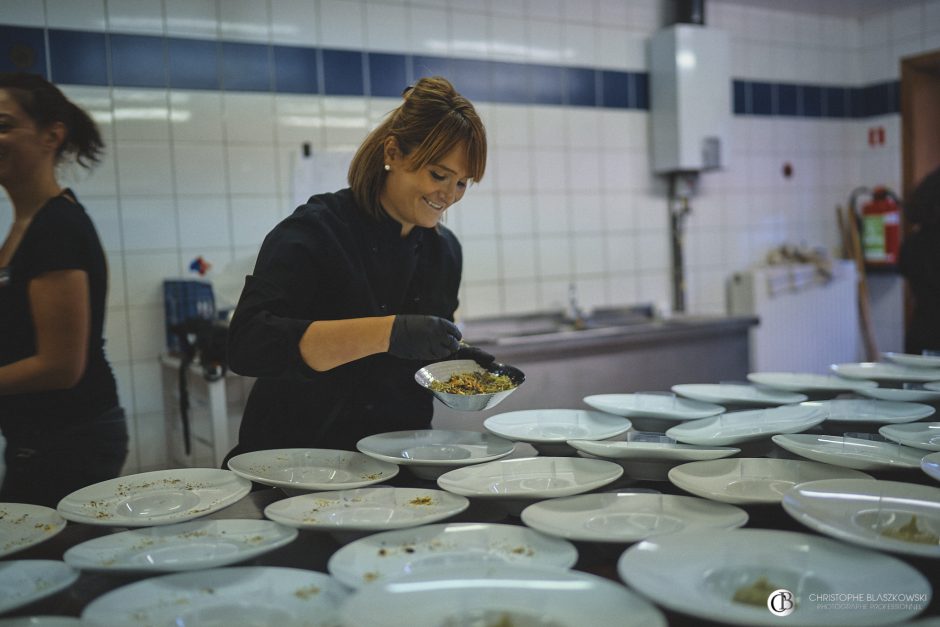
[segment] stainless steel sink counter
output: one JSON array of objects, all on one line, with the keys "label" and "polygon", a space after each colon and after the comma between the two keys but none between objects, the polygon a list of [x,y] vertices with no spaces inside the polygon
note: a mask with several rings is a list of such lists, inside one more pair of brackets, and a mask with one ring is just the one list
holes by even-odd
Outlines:
[{"label": "stainless steel sink counter", "polygon": [[592,394],[667,391],[675,384],[744,381],[749,370],[749,329],[759,322],[756,317],[698,316],[676,316],[664,319],[635,317],[622,324],[610,322],[577,329],[561,313],[465,322],[463,335],[467,341],[495,355],[498,361],[519,367],[527,377],[523,386],[495,408],[482,412],[457,412],[435,402],[435,427],[454,429],[482,429],[482,420],[495,413],[534,408],[588,408],[581,399]]}]

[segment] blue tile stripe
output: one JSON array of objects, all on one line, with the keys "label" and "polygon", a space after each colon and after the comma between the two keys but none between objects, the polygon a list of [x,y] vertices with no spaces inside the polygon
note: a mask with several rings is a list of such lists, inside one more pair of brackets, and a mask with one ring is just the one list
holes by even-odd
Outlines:
[{"label": "blue tile stripe", "polygon": [[[649,78],[647,73],[576,67],[295,46],[12,26],[0,24],[0,71],[31,71],[63,84],[127,87],[142,87],[357,96],[395,97],[418,76],[447,75],[467,97],[484,102],[649,110]],[[900,112],[899,80],[858,87],[734,80],[731,85],[735,115],[860,118]]]}]

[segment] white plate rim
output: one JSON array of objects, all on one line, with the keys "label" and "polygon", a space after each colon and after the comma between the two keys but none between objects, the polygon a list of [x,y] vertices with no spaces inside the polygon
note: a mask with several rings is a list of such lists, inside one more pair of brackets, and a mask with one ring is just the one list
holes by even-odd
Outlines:
[{"label": "white plate rim", "polygon": [[889,351],[881,354],[886,358],[896,364],[914,367],[940,368],[940,355],[923,355]]},{"label": "white plate rim", "polygon": [[[469,499],[446,491],[432,488],[417,488],[381,486],[377,487],[368,487],[337,491],[314,492],[276,501],[266,506],[264,512],[266,517],[282,524],[299,529],[314,529],[334,531],[367,531],[401,529],[439,521],[461,513],[469,507]],[[376,490],[394,491],[392,497],[399,497],[412,499],[432,495],[449,503],[446,507],[442,506],[432,512],[423,511],[421,516],[401,520],[383,525],[365,524],[327,524],[319,520],[311,521],[294,517],[281,510],[309,501],[315,505],[318,500],[333,501],[349,496],[358,496],[361,492],[367,495]]]},{"label": "white plate rim", "polygon": [[[533,443],[565,443],[571,437],[563,435],[553,436],[519,434],[517,429],[522,428],[525,423],[519,423],[501,424],[507,420],[527,414],[567,415],[583,415],[588,416],[589,420],[609,423],[606,428],[577,439],[596,440],[606,439],[625,434],[633,425],[628,418],[597,410],[571,409],[530,409],[506,412],[495,414],[485,419],[483,425],[487,431],[497,436],[514,441]],[[560,422],[552,424],[564,424]]]},{"label": "white plate rim", "polygon": [[[63,561],[80,570],[104,572],[159,573],[179,572],[215,568],[245,561],[277,549],[290,543],[298,536],[298,530],[270,520],[260,519],[204,519],[162,526],[132,529],[91,539],[73,546],[64,552]],[[145,542],[153,537],[170,538],[162,546],[183,547],[188,543],[184,540],[174,541],[174,537],[193,533],[208,525],[217,526],[216,534],[240,534],[249,533],[244,527],[252,527],[251,533],[261,536],[264,542],[210,559],[185,561],[171,565],[160,563],[130,563],[113,560],[103,563],[88,552],[100,552],[132,550],[134,546],[126,547],[127,542]],[[198,536],[201,541],[205,536]]]},{"label": "white plate rim", "polygon": [[[625,469],[620,465],[606,460],[571,457],[538,456],[523,458],[497,460],[478,465],[461,467],[443,474],[437,480],[438,485],[444,490],[467,497],[498,499],[519,499],[548,498],[572,495],[598,488],[613,482],[623,475]],[[593,468],[606,470],[601,476],[579,485],[538,489],[525,492],[491,492],[488,488],[482,489],[473,487],[459,482],[467,475],[480,475],[504,466],[499,466],[506,464],[513,466],[536,466],[557,463],[569,466],[582,466],[586,469]],[[542,470],[538,473],[545,474]]]},{"label": "white plate rim", "polygon": [[[351,489],[376,484],[395,477],[399,471],[398,465],[378,459],[358,451],[349,451],[337,449],[302,448],[284,448],[282,449],[267,449],[243,453],[228,460],[227,467],[237,475],[254,482],[275,487],[310,491]],[[254,472],[242,466],[249,458],[258,457],[296,454],[311,453],[324,456],[333,455],[347,455],[352,460],[375,466],[377,477],[364,477],[357,481],[339,482],[297,481],[285,481],[267,476],[263,473]]]},{"label": "white plate rim", "polygon": [[[540,501],[527,506],[521,513],[521,520],[528,526],[542,533],[574,541],[622,544],[636,542],[662,533],[652,533],[644,535],[632,535],[628,537],[612,537],[601,533],[585,531],[583,527],[578,528],[557,524],[546,523],[544,519],[538,517],[538,513],[562,502],[584,504],[585,509],[580,515],[587,516],[610,510],[615,513],[625,510],[609,506],[619,502],[626,504],[630,499],[641,503],[660,498],[669,503],[670,507],[678,505],[679,515],[672,509],[671,514],[681,518],[683,507],[694,503],[717,510],[725,510],[722,514],[730,520],[730,524],[697,524],[688,525],[678,532],[693,532],[703,528],[720,528],[727,529],[741,527],[749,521],[749,515],[745,510],[735,505],[689,495],[653,494],[632,492],[606,493],[584,494]],[[601,501],[597,506],[590,505],[590,501]],[[573,518],[578,519],[576,513]]]},{"label": "white plate rim", "polygon": [[918,439],[906,431],[914,431],[910,428],[920,427],[923,430],[932,427],[936,429],[936,434],[940,439],[940,422],[909,422],[911,423],[892,424],[884,425],[879,428],[879,433],[890,440],[900,443],[900,444],[927,451],[940,451],[940,440],[935,444],[929,444],[923,439]]},{"label": "white plate rim", "polygon": [[[808,438],[813,438],[815,442],[834,442],[838,439],[845,439],[845,436],[839,436],[820,434],[807,434],[795,433],[793,434],[779,434],[772,437],[774,443],[792,453],[814,461],[849,468],[865,470],[882,469],[916,469],[923,455],[917,455],[918,463],[889,460],[884,460],[880,457],[845,455],[834,451],[816,450]],[[894,442],[884,443],[870,440],[870,444],[880,451],[885,445],[896,446],[906,449],[901,454],[908,454],[915,449]],[[858,442],[866,442],[865,439]],[[855,465],[845,465],[850,463]]]},{"label": "white plate rim", "polygon": [[940,368],[915,368],[892,363],[874,362],[849,362],[830,365],[831,370],[839,376],[859,380],[880,381],[931,382],[940,380]]},{"label": "white plate rim", "polygon": [[678,442],[672,443],[661,443],[617,440],[613,441],[570,440],[566,442],[575,449],[599,457],[610,459],[645,460],[683,460],[694,461],[723,458],[740,453],[741,449],[736,447],[718,446],[701,446]]},{"label": "white plate rim", "polygon": [[[684,443],[696,445],[730,446],[749,441],[768,438],[775,434],[805,431],[823,422],[826,418],[826,414],[817,408],[811,407],[806,416],[800,416],[797,410],[805,404],[787,405],[769,408],[726,413],[718,416],[687,422],[669,428],[666,432],[667,436]],[[707,437],[708,432],[717,433],[721,430],[721,421],[726,419],[739,420],[749,417],[771,412],[783,415],[787,412],[796,413],[795,417],[788,420],[778,420],[781,426],[755,432],[734,433],[734,425],[728,425],[729,433],[723,436]],[[741,429],[747,429],[747,425],[741,425]],[[754,424],[761,426],[759,422]]]},{"label": "white plate rim", "polygon": [[[0,613],[7,612],[55,594],[65,589],[74,583],[79,577],[79,571],[60,560],[38,559],[26,559],[22,560],[5,560],[0,563],[0,574],[8,568],[16,575],[21,575],[24,568],[28,570],[27,577],[33,580],[33,589],[26,594],[20,596],[0,598]],[[35,584],[38,579],[48,584],[42,587]]]},{"label": "white plate rim", "polygon": [[[30,518],[29,525],[22,527],[25,532],[18,535],[11,532],[11,537],[8,537],[0,548],[0,558],[42,543],[56,536],[65,528],[67,521],[55,509],[41,505],[9,502],[1,502],[0,507],[0,513],[6,514],[1,517],[0,528],[12,529],[12,525],[18,525],[20,521],[25,522],[24,516]],[[42,525],[41,529],[35,525]]]},{"label": "white plate rim", "polygon": [[[217,511],[239,500],[251,491],[251,482],[228,470],[212,468],[180,468],[153,471],[124,476],[90,485],[73,492],[60,500],[56,509],[66,520],[94,525],[132,527],[164,525],[195,519]],[[102,498],[108,499],[125,484],[138,481],[189,481],[193,482],[218,480],[218,485],[181,490],[195,494],[202,489],[217,487],[228,484],[229,490],[206,505],[201,497],[196,505],[178,513],[164,514],[137,518],[115,515],[96,505]],[[106,491],[107,496],[88,499],[86,495],[93,495]],[[90,507],[96,514],[84,514],[85,507]],[[126,495],[115,495],[114,498],[130,496],[130,492]]]},{"label": "white plate rim", "polygon": [[[526,526],[501,523],[460,522],[456,523],[439,523],[379,532],[351,542],[337,549],[328,560],[327,569],[334,578],[353,589],[358,589],[380,581],[389,581],[404,574],[399,567],[384,573],[382,566],[365,572],[377,574],[375,579],[368,580],[360,573],[355,575],[352,555],[358,551],[377,551],[380,546],[422,545],[444,536],[450,531],[487,534],[487,540],[506,541],[514,545],[522,543],[521,548],[527,543],[532,544],[539,542],[543,546],[553,546],[557,551],[550,559],[542,557],[542,552],[538,553],[539,557],[528,561],[524,551],[520,551],[524,561],[506,560],[507,563],[530,564],[561,568],[572,568],[578,560],[578,552],[575,546],[569,541],[545,534]],[[436,555],[462,554],[467,550],[451,550],[446,547],[438,547]],[[399,566],[393,555],[375,562],[386,566]],[[485,553],[500,559],[505,558],[505,553],[490,550]],[[418,542],[408,541],[418,536]]]},{"label": "white plate rim", "polygon": [[854,391],[863,387],[877,387],[877,383],[873,381],[847,378],[838,376],[834,374],[823,374],[800,372],[772,371],[762,371],[747,373],[747,379],[753,383],[767,387],[788,391],[805,392],[823,392]]},{"label": "white plate rim", "polygon": [[[624,394],[596,394],[583,397],[582,401],[596,410],[628,418],[635,417],[658,418],[680,421],[709,417],[719,414],[726,410],[723,406],[713,404],[675,396],[673,400],[689,406],[686,410],[663,410],[652,408],[607,409],[603,406],[597,404],[600,397],[628,397],[634,400],[638,393],[626,393]],[[666,395],[661,398],[668,398]],[[611,404],[606,407],[613,407]]]},{"label": "white plate rim", "polygon": [[890,424],[901,424],[913,422],[932,416],[936,410],[928,404],[908,401],[894,401],[878,399],[870,399],[847,398],[843,399],[816,400],[799,403],[803,406],[819,407],[827,410],[832,405],[866,404],[873,406],[871,412],[876,413],[876,407],[882,407],[903,405],[908,406],[911,413],[904,415],[888,416],[882,419],[870,418],[847,418],[840,416],[833,417],[829,414],[825,420],[832,423],[846,422],[853,423]]},{"label": "white plate rim", "polygon": [[[437,429],[422,429],[420,430],[407,430],[374,434],[358,441],[356,446],[359,452],[378,460],[405,466],[413,465],[418,466],[459,466],[476,464],[503,458],[511,454],[515,448],[515,442],[492,433],[463,430]],[[475,434],[486,439],[490,439],[508,444],[508,450],[494,454],[460,459],[421,459],[390,456],[369,447],[370,443],[366,441],[386,436],[403,434],[424,433]],[[453,444],[459,445],[460,441]]]},{"label": "white plate rim", "polygon": [[[696,400],[718,404],[724,403],[781,405],[798,403],[808,400],[808,396],[802,393],[760,387],[753,384],[720,384],[701,383],[697,384],[677,384],[672,386],[671,390],[679,395]],[[711,393],[707,390],[724,388],[749,388],[754,394],[750,396],[746,395],[735,396],[731,395],[723,396],[717,392]]]}]

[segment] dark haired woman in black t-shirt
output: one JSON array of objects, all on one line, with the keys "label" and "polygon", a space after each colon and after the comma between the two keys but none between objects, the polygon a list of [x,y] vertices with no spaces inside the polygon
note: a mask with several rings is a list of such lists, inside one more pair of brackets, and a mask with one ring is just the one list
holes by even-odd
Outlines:
[{"label": "dark haired woman in black t-shirt", "polygon": [[103,328],[107,289],[107,268],[105,256],[93,224],[71,190],[60,187],[54,170],[61,160],[72,157],[85,168],[97,162],[103,143],[92,119],[41,76],[25,74],[0,74],[0,182],[11,200],[14,212],[11,228],[0,249],[0,427],[6,440],[6,470],[0,493],[0,502],[34,503],[54,507],[62,497],[81,487],[118,476],[127,455],[127,431],[124,413],[118,403],[114,377],[103,352]]}]

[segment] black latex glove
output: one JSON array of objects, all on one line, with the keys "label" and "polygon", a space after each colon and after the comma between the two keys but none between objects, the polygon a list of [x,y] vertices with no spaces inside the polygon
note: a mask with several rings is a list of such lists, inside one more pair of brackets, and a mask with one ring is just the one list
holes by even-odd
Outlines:
[{"label": "black latex glove", "polygon": [[451,359],[469,359],[474,361],[484,368],[488,367],[495,361],[495,357],[491,354],[479,348],[467,344],[461,343],[459,348]]},{"label": "black latex glove", "polygon": [[453,323],[443,318],[426,315],[396,315],[391,331],[388,353],[404,359],[421,360],[442,360],[447,358],[458,350],[461,333]]}]

